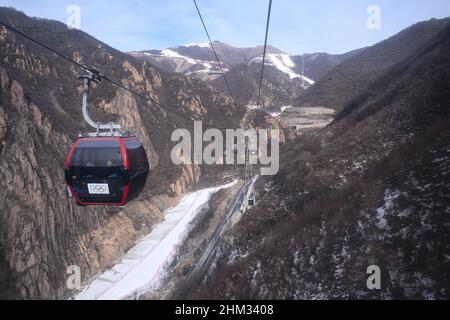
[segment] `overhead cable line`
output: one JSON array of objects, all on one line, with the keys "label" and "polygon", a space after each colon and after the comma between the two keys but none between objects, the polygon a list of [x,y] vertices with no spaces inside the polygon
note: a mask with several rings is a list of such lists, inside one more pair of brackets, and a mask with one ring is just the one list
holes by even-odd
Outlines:
[{"label": "overhead cable line", "polygon": [[265,38],[263,56],[262,62],[262,66],[260,80],[258,98],[257,103],[257,107],[259,110],[260,106],[261,96],[264,72],[266,55],[268,38],[271,14],[272,0],[269,0],[269,4],[268,11],[266,27]]},{"label": "overhead cable line", "polygon": [[17,29],[5,22],[0,20],[0,25],[2,25],[8,29],[20,35],[38,45],[44,48],[62,58],[72,63],[78,67],[83,69],[94,76],[94,78],[99,81],[103,79],[118,87],[127,91],[162,108],[162,109],[166,109],[173,113],[178,115],[186,119],[186,115],[179,112],[171,108],[161,104],[154,99],[140,93],[121,84],[93,68],[90,68],[76,61],[68,56],[63,54],[40,41],[36,39]]},{"label": "overhead cable line", "polygon": [[233,100],[233,101],[236,106],[236,100],[235,100],[230,86],[223,68],[211,38],[200,10],[197,4],[196,0],[193,0],[195,6],[200,19],[206,34],[209,41],[210,46],[214,54],[216,60],[219,66],[225,82],[227,88],[230,95]]},{"label": "overhead cable line", "polygon": [[0,20],[0,25],[4,26],[8,29],[16,33],[33,42],[43,47],[48,50],[64,59],[65,59],[81,68],[85,69],[86,71],[90,71],[90,69],[83,65],[77,62],[71,58],[63,54],[48,46],[40,41],[29,36],[23,32]]}]

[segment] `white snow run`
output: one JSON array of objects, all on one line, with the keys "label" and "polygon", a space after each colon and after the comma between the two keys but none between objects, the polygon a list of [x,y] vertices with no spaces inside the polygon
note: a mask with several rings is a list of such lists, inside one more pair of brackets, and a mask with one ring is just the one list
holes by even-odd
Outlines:
[{"label": "white snow run", "polygon": [[117,265],[98,276],[74,298],[78,300],[118,300],[136,297],[157,286],[163,275],[165,267],[170,263],[175,256],[177,249],[189,230],[189,225],[214,193],[234,185],[237,181],[232,183],[214,188],[205,189],[186,195],[176,207],[166,210],[166,220],[155,227],[151,233],[141,239],[122,259]]},{"label": "white snow run", "polygon": [[[310,85],[313,85],[315,82],[303,75],[297,73],[292,70],[296,65],[288,54],[268,54],[266,57],[265,65],[273,66],[290,77],[291,80],[297,78],[299,78],[306,82]],[[261,63],[264,57],[260,56],[251,60],[249,64],[256,63]]]}]

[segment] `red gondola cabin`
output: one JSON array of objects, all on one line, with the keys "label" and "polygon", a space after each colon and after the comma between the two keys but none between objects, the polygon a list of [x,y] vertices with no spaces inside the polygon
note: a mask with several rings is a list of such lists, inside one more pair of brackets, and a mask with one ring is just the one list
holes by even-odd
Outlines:
[{"label": "red gondola cabin", "polygon": [[73,147],[66,162],[65,178],[71,193],[79,205],[84,206],[98,205],[103,206],[123,206],[139,196],[145,185],[149,172],[148,158],[142,145],[135,136],[124,137],[93,137],[79,138]]}]

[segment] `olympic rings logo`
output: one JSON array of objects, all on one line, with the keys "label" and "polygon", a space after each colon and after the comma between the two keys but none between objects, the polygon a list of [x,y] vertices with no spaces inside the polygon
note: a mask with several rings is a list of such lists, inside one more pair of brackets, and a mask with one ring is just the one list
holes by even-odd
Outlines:
[{"label": "olympic rings logo", "polygon": [[92,191],[101,192],[105,192],[106,190],[107,189],[103,186],[95,185],[97,186],[91,186],[90,189]]},{"label": "olympic rings logo", "polygon": [[109,190],[108,185],[96,184],[90,184],[88,185],[89,191],[89,193],[94,194],[104,194],[109,193]]}]

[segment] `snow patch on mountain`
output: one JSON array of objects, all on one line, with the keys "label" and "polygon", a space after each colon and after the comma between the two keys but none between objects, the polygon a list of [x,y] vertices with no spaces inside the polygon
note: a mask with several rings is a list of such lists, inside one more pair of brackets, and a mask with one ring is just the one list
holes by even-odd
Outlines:
[{"label": "snow patch on mountain", "polygon": [[286,110],[291,109],[294,107],[291,105],[287,106],[283,106],[281,107],[281,111],[283,114]]},{"label": "snow patch on mountain", "polygon": [[170,49],[166,49],[161,51],[161,55],[167,57],[179,59],[183,59],[187,62],[194,65],[197,63],[196,60],[193,59],[182,55]]},{"label": "snow patch on mountain", "polygon": [[[296,78],[299,78],[311,85],[315,83],[314,81],[304,76],[293,71],[293,69],[296,65],[288,54],[268,54],[266,57],[265,65],[273,66],[290,77],[291,81]],[[255,58],[250,61],[249,65],[253,63],[261,63],[263,59],[263,55],[259,57]]]},{"label": "snow patch on mountain", "polygon": [[[200,66],[202,69],[191,71],[184,73],[188,76],[194,74],[203,73],[207,74],[211,72],[216,72],[220,70],[216,62],[196,59],[191,58],[187,56],[182,55],[175,51],[171,49],[166,49],[161,51],[159,57],[163,57],[168,58],[184,60],[187,63],[193,66]],[[155,55],[147,53],[143,53],[150,56],[155,56]],[[205,46],[205,44],[199,44],[195,46]],[[228,72],[228,69],[224,68],[224,72]],[[194,46],[193,44],[190,46]]]},{"label": "snow patch on mountain", "polygon": [[209,42],[205,42],[203,43],[190,43],[185,45],[185,47],[193,47],[208,48],[210,47],[210,43]]}]

